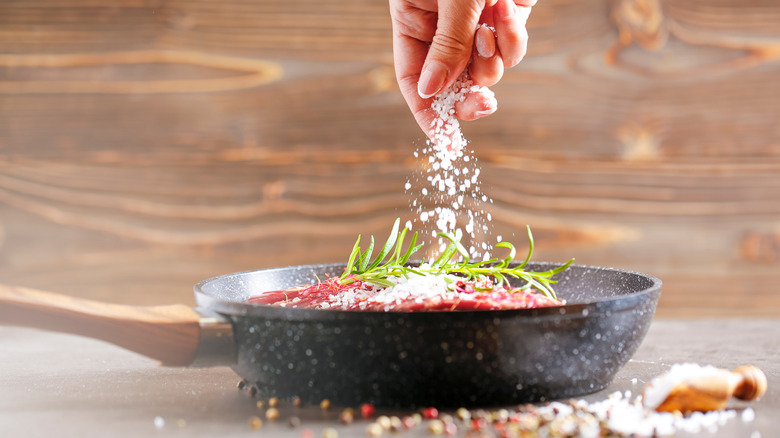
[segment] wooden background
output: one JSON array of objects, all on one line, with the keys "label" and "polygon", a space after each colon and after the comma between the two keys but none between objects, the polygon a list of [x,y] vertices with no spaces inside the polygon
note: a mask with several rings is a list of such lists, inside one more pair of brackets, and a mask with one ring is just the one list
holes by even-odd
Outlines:
[{"label": "wooden background", "polygon": [[[388,8],[384,0],[267,0],[191,1],[1,0],[0,5],[0,281],[115,302],[136,303],[192,302],[191,285],[202,278],[235,271],[294,264],[340,261],[346,258],[357,233],[385,235],[395,216],[411,217],[403,184],[420,164],[411,154],[423,139],[397,89],[393,76]],[[530,223],[538,239],[536,259],[563,260],[573,256],[581,263],[616,266],[653,273],[666,281],[659,316],[780,315],[780,3],[775,0],[542,0],[530,16],[530,55],[495,87],[500,111],[463,129],[481,163],[484,191],[496,200],[491,209],[497,234],[508,236]]]}]

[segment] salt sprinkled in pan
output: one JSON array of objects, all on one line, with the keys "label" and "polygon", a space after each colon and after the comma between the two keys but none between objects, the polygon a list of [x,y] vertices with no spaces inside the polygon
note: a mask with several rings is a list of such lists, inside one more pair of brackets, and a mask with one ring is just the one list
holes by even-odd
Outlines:
[{"label": "salt sprinkled in pan", "polygon": [[[481,93],[487,99],[495,99],[493,92],[487,88],[475,85],[465,71],[449,88],[433,99],[431,110],[436,114],[429,133],[430,138],[423,149],[415,153],[415,157],[421,155],[427,158],[427,165],[423,171],[424,175],[413,182],[422,182],[428,185],[419,191],[427,202],[413,202],[412,206],[417,214],[417,220],[423,229],[430,230],[430,235],[433,239],[439,232],[455,234],[462,229],[458,222],[466,222],[462,226],[471,241],[475,243],[478,234],[487,234],[489,230],[487,223],[493,219],[483,209],[477,210],[480,203],[492,203],[492,200],[482,193],[479,178],[480,170],[477,166],[477,161],[466,149],[466,141],[461,131],[459,122],[455,114],[455,104],[464,101],[469,93]],[[487,244],[472,246],[471,257],[488,259],[490,248]],[[406,181],[405,189],[408,193],[412,189],[413,181]],[[443,241],[439,238],[440,251],[445,246]]]},{"label": "salt sprinkled in pan", "polygon": [[[449,290],[448,282],[456,282],[459,278],[453,275],[411,275],[407,277],[387,277],[390,281],[395,282],[394,286],[380,288],[369,290],[359,288],[342,291],[329,297],[330,305],[320,307],[347,309],[357,305],[362,308],[377,304],[387,306],[386,311],[405,302],[414,302],[419,303],[432,299],[458,299],[459,293]],[[425,269],[429,265],[422,265],[421,268]]]}]

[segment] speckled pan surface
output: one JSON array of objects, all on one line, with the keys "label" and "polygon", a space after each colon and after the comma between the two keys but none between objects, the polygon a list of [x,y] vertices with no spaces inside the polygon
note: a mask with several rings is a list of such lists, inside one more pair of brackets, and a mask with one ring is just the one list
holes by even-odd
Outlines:
[{"label": "speckled pan surface", "polygon": [[[337,311],[267,307],[243,304],[248,297],[270,290],[279,290],[341,273],[343,264],[301,266],[237,273],[205,280],[194,287],[199,306],[225,315],[233,321],[238,357],[235,372],[256,385],[262,397],[296,397],[314,403],[326,398],[337,404],[354,406],[368,401],[379,406],[404,408],[426,406],[452,407],[502,405],[573,397],[603,389],[636,351],[650,325],[661,290],[661,281],[649,275],[616,269],[574,265],[557,277],[556,293],[568,302],[565,307],[520,310],[410,313]],[[545,263],[531,263],[530,270],[547,270],[557,265]]]}]

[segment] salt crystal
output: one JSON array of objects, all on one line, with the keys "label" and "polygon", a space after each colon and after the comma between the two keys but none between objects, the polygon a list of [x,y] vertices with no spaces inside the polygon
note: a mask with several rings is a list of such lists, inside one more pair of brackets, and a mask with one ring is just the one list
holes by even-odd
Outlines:
[{"label": "salt crystal", "polygon": [[755,414],[754,410],[750,407],[748,407],[743,410],[741,414],[741,418],[743,422],[752,422],[755,418]]},{"label": "salt crystal", "polygon": [[160,416],[156,416],[154,419],[154,424],[155,428],[160,429],[161,429],[165,426],[165,422],[164,418]]}]

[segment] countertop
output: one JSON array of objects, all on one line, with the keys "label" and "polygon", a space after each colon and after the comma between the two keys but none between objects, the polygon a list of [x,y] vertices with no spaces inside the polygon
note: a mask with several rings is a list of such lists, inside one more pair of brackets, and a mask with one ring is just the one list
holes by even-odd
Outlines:
[{"label": "countertop", "polygon": [[[151,360],[102,342],[73,336],[12,327],[0,327],[0,437],[70,436],[87,437],[128,436],[258,436],[301,437],[308,428],[318,438],[326,427],[335,427],[340,437],[365,436],[366,421],[360,419],[348,426],[338,423],[339,406],[324,413],[318,406],[297,408],[282,402],[280,421],[265,421],[259,430],[252,430],[248,423],[251,416],[263,414],[245,392],[237,389],[238,377],[228,368],[195,369],[159,367]],[[699,435],[710,437],[775,437],[780,435],[780,319],[656,319],[639,350],[606,390],[583,397],[589,401],[601,400],[613,392],[630,390],[636,395],[652,377],[664,372],[674,363],[693,362],[731,369],[742,364],[758,365],[767,375],[768,391],[762,399],[753,403],[732,402],[738,414],[713,434],[706,431]],[[748,405],[756,411],[754,421],[743,421],[740,413]],[[429,436],[423,426],[396,436]],[[303,425],[292,429],[287,422],[290,416],[300,417]]]}]

